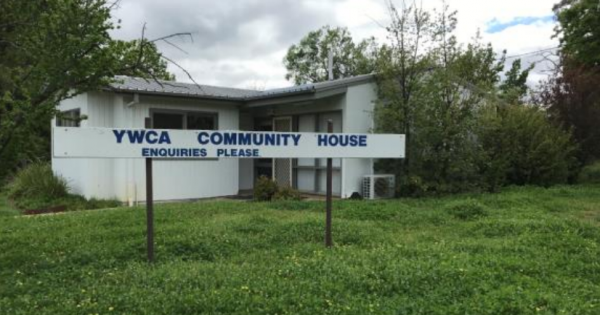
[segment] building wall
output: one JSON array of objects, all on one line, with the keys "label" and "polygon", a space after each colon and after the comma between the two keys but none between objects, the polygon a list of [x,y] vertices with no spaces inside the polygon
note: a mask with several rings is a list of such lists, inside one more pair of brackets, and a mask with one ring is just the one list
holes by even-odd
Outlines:
[{"label": "building wall", "polygon": [[[254,182],[254,159],[239,159],[239,190],[249,190],[253,188]],[[254,131],[254,120],[253,116],[249,113],[240,113],[239,120],[239,129],[245,131]]]},{"label": "building wall", "polygon": [[[80,107],[81,113],[88,116],[87,121],[82,122],[82,127],[103,127],[144,128],[145,117],[149,117],[150,109],[160,109],[214,112],[218,114],[218,128],[234,130],[239,128],[238,110],[235,104],[200,101],[178,98],[140,96],[140,102],[131,106],[126,105],[134,99],[131,95],[98,92],[85,94],[78,98],[61,103],[60,111]],[[222,159],[205,160],[166,160],[154,159],[154,200],[170,200],[203,198],[238,194],[239,185],[239,163],[237,159]],[[141,159],[91,159],[53,159],[53,167],[56,173],[63,175],[69,180],[73,191],[82,194],[87,198],[114,198],[126,202],[145,201],[145,161]]]},{"label": "building wall", "polygon": [[[376,97],[375,84],[363,84],[348,87],[346,94],[325,98],[309,103],[280,105],[252,109],[241,114],[236,103],[215,102],[171,97],[145,96],[141,95],[139,103],[127,106],[133,99],[133,95],[104,92],[87,93],[62,102],[59,107],[62,111],[77,108],[89,118],[81,123],[81,127],[134,128],[144,128],[144,121],[153,109],[218,112],[218,127],[222,130],[253,130],[253,122],[258,117],[298,116],[318,113],[319,121],[331,116],[336,122],[334,128],[336,132],[355,133],[368,133],[372,130],[374,101]],[[154,160],[154,200],[196,199],[237,194],[240,189],[252,189],[254,180],[254,161],[250,159],[230,159],[223,158],[211,160]],[[73,192],[89,198],[112,198],[133,203],[145,200],[145,163],[143,159],[52,159],[53,170],[67,179]],[[341,167],[341,171],[334,171],[334,193],[346,199],[354,192],[361,192],[362,176],[373,173],[372,159],[335,159],[334,167]],[[312,176],[320,187],[325,187],[325,171]],[[307,181],[306,171],[301,180]],[[325,166],[325,158],[319,163]],[[324,123],[318,122],[320,130]],[[297,161],[301,164],[308,161]]]},{"label": "building wall", "polygon": [[[316,132],[315,128],[320,132],[327,132],[327,120],[332,119],[334,123],[334,132],[342,132],[344,123],[343,120],[343,115],[346,105],[346,96],[341,94],[309,102],[293,103],[284,104],[253,109],[252,113],[254,117],[270,117],[271,120],[276,117],[297,116],[297,130],[300,132]],[[303,192],[308,192],[324,194],[326,187],[326,174],[325,169],[326,163],[326,159],[307,159],[297,159],[297,164],[298,168],[295,172],[297,189]],[[342,189],[343,185],[342,173],[340,169],[342,164],[341,159],[333,159],[333,194],[338,196],[343,195]]]},{"label": "building wall", "polygon": [[[88,159],[56,159],[52,158],[52,167],[55,173],[55,174],[63,176],[68,182],[71,192],[76,194],[85,195],[87,189],[86,184],[87,182],[85,178],[87,169]],[[65,111],[80,108],[80,115],[87,115],[88,111],[87,103],[88,99],[88,94],[80,94],[78,96],[62,101],[59,107],[60,111]],[[88,121],[82,121],[81,126],[87,126]],[[52,123],[53,127],[56,123],[56,119],[52,119]]]},{"label": "building wall", "polygon": [[[290,104],[253,109],[253,117],[269,116],[274,117],[294,115],[299,116],[298,131],[303,132],[309,131],[313,132],[311,125],[316,123],[319,127],[319,132],[325,132],[327,119],[334,119],[334,132],[355,133],[370,133],[374,125],[373,120],[374,103],[377,97],[374,83],[368,83],[348,87],[345,94],[322,99],[310,103]],[[365,175],[373,174],[373,159],[334,159],[333,164],[334,168],[341,168],[341,171],[334,171],[333,178],[333,193],[347,199],[354,192],[362,192],[362,180]],[[298,170],[296,174],[298,188],[307,187],[309,191],[317,185],[317,192],[325,193],[326,174],[324,170],[316,172],[309,170]],[[301,166],[315,166],[315,159],[298,159],[297,163]],[[319,159],[318,165],[326,166],[326,159]],[[319,114],[319,122],[314,122],[315,114]]]},{"label": "building wall", "polygon": [[[374,125],[373,114],[375,102],[377,97],[374,83],[353,86],[349,87],[346,96],[346,102],[343,114],[343,133],[370,133]],[[373,174],[373,159],[342,159],[342,198],[350,197],[353,192],[361,192],[362,182],[363,175]]]}]

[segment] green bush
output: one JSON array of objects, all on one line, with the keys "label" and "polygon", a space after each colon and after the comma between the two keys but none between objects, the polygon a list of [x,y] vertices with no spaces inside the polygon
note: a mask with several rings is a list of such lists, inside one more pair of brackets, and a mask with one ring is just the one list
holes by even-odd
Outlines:
[{"label": "green bush", "polygon": [[556,184],[567,183],[572,178],[576,163],[575,154],[576,148],[569,133],[554,125],[548,120],[544,111],[536,107],[520,105],[500,107],[492,106],[484,110],[480,122],[481,128],[478,135],[483,151],[481,162],[481,171],[483,182],[493,191],[502,186],[511,185],[531,185],[550,186]]},{"label": "green bush", "polygon": [[278,191],[278,187],[276,183],[271,179],[263,175],[259,177],[255,183],[254,187],[253,196],[255,201],[270,201],[276,193]]},{"label": "green bush", "polygon": [[288,186],[286,186],[278,189],[276,193],[273,195],[272,199],[275,200],[301,200],[301,194],[296,190]]},{"label": "green bush", "polygon": [[85,201],[85,207],[80,209],[82,210],[101,209],[108,208],[112,208],[121,206],[123,203],[118,200],[110,199],[101,199],[91,198],[91,199]]},{"label": "green bush", "polygon": [[[411,136],[407,138],[407,155],[405,159],[391,160],[384,159],[377,161],[375,168],[378,172],[395,174],[398,185],[396,192],[401,196],[421,197],[431,195],[443,195],[464,192],[497,191],[503,187],[513,185],[535,185],[547,187],[558,184],[572,183],[576,178],[578,167],[576,155],[578,148],[570,133],[552,123],[542,108],[526,105],[486,104],[482,102],[468,116],[461,127],[451,120],[444,123],[444,129],[434,120],[428,120],[431,115],[425,115],[425,121],[416,121],[411,128]],[[384,121],[394,126],[398,118],[384,111],[380,114],[385,117]],[[594,168],[590,168],[582,178],[583,181],[594,176]],[[383,128],[381,132],[396,132],[401,133],[406,131]]]},{"label": "green bush", "polygon": [[401,196],[421,197],[424,196],[428,193],[429,189],[428,185],[426,184],[420,176],[415,176],[413,175],[408,177],[404,183],[401,183],[398,189],[399,193],[397,193]]},{"label": "green bush", "polygon": [[68,188],[67,181],[62,177],[54,174],[49,163],[36,162],[29,165],[18,171],[8,188],[8,197],[18,203],[24,200],[54,200],[66,197],[68,196]]},{"label": "green bush", "polygon": [[585,166],[581,171],[579,175],[578,180],[579,183],[592,184],[600,184],[600,162],[595,162],[595,163]]},{"label": "green bush", "polygon": [[85,210],[116,207],[122,204],[117,200],[102,200],[93,198],[88,200],[81,196],[67,193],[69,192],[67,181],[62,177],[54,174],[49,164],[38,162],[29,165],[17,172],[15,178],[8,184],[8,196],[17,208],[24,210],[33,210],[37,213],[47,212],[57,208],[61,211],[66,210]]},{"label": "green bush", "polygon": [[121,201],[109,199],[100,199],[92,198],[88,200],[82,196],[73,194],[68,194],[67,196],[55,199],[31,198],[18,199],[14,201],[17,208],[24,210],[26,214],[33,214],[51,212],[54,210],[63,211],[92,210],[95,209],[114,208],[122,205]]},{"label": "green bush", "polygon": [[466,200],[458,202],[451,204],[446,207],[446,211],[456,218],[462,220],[471,220],[486,216],[487,216],[487,212],[484,205],[473,199],[466,199]]}]

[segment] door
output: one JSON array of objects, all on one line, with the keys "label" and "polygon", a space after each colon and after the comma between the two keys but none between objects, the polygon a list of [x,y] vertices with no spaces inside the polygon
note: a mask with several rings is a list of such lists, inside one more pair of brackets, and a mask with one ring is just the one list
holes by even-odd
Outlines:
[{"label": "door", "polygon": [[[280,158],[278,159],[273,159],[273,177],[279,186],[292,187],[292,159],[284,159]],[[280,132],[292,132],[292,117],[278,117],[273,119],[273,131]]]}]

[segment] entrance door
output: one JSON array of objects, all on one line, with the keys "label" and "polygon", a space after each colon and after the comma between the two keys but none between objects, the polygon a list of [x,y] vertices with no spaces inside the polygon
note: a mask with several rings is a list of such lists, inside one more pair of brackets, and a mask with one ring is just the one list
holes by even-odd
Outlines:
[{"label": "entrance door", "polygon": [[[292,187],[292,159],[279,159],[273,159],[273,177],[276,182],[281,186]],[[273,131],[280,132],[292,132],[292,117],[278,117],[273,119]]]}]

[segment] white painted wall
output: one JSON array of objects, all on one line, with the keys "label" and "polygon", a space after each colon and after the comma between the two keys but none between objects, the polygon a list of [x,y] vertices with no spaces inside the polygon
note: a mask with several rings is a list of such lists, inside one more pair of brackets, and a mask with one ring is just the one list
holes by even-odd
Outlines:
[{"label": "white painted wall", "polygon": [[[52,159],[52,167],[55,173],[55,174],[63,176],[67,181],[69,185],[71,193],[85,195],[86,189],[85,170],[86,172],[88,159]],[[88,94],[81,94],[73,98],[62,101],[59,107],[60,111],[65,111],[75,109],[80,109],[80,115],[87,115],[88,111],[87,101],[88,99]],[[80,126],[87,126],[87,121],[82,121]],[[56,125],[56,118],[51,121],[53,126]]]},{"label": "white painted wall", "polygon": [[[373,114],[375,103],[374,103],[377,98],[376,91],[376,87],[374,83],[349,86],[346,95],[346,103],[343,112],[343,132],[348,133],[370,133],[373,127]],[[373,174],[373,159],[342,159],[342,191],[341,198],[349,198],[353,192],[357,192],[361,193],[362,179],[364,175]]]},{"label": "white painted wall", "polygon": [[[239,159],[239,190],[249,190],[253,188],[254,182],[254,159]],[[253,131],[254,124],[254,120],[253,116],[249,113],[240,113],[239,122],[239,129],[246,131]]]},{"label": "white painted wall", "polygon": [[[82,127],[113,127],[144,128],[144,117],[149,117],[150,109],[160,109],[217,112],[219,129],[239,129],[238,108],[233,104],[219,103],[176,98],[140,96],[140,102],[128,108],[127,104],[132,100],[132,96],[119,94],[98,92],[85,94],[74,99],[65,101],[60,104],[60,111],[81,107],[81,113],[88,116],[88,120],[82,122]],[[239,186],[239,161],[235,159],[201,160],[166,160],[154,159],[154,200],[170,200],[203,198],[238,194]],[[53,159],[53,170],[68,179],[73,192],[83,195],[87,198],[115,198],[122,201],[145,201],[145,161],[141,159]]]}]

